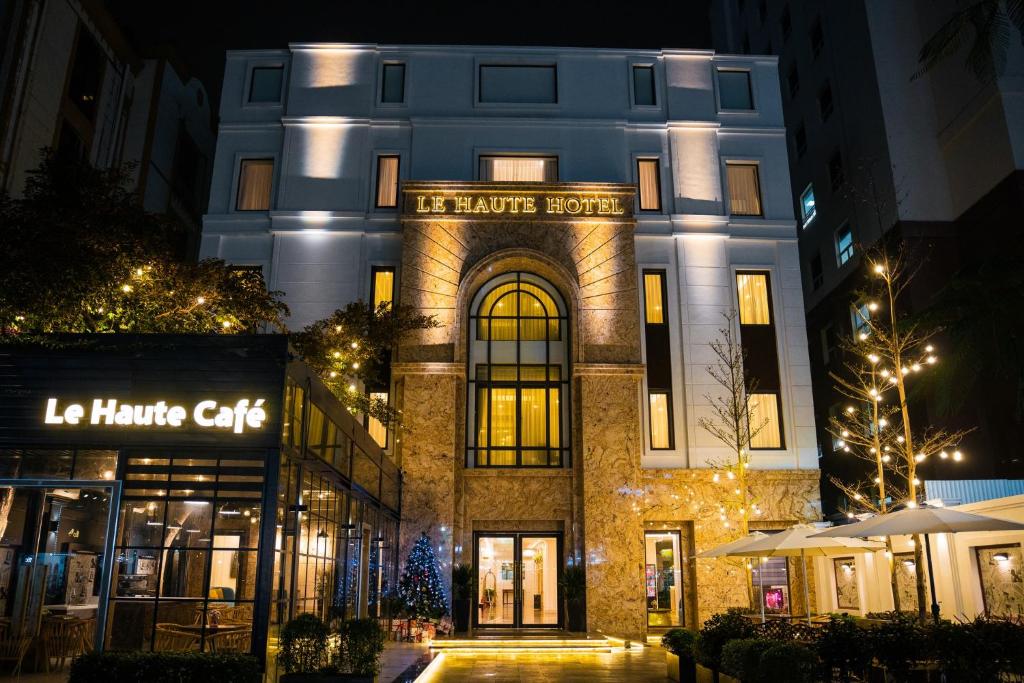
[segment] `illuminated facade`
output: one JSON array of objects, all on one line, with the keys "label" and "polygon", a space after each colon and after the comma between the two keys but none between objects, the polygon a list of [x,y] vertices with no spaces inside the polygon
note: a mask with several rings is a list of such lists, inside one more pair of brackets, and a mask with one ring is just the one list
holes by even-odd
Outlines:
[{"label": "illuminated facade", "polygon": [[[294,44],[284,51],[229,52],[209,213],[205,218],[202,255],[262,268],[272,289],[284,290],[297,328],[353,300],[398,301],[437,316],[442,326],[413,335],[394,354],[390,387],[366,387],[403,411],[405,429],[395,437],[368,423],[404,471],[400,557],[423,531],[432,537],[446,573],[454,561],[476,567],[476,627],[564,626],[556,578],[567,563],[586,562],[588,628],[631,637],[675,623],[692,624],[729,605],[746,603],[742,566],[693,556],[736,533],[735,511],[718,512],[726,491],[711,471],[727,454],[696,422],[708,413],[710,347],[731,310],[758,387],[749,404],[770,425],[754,439],[750,478],[762,529],[819,517],[818,470],[796,242],[775,58],[725,58],[708,51],[497,48]],[[779,568],[785,601],[801,583]]]}]

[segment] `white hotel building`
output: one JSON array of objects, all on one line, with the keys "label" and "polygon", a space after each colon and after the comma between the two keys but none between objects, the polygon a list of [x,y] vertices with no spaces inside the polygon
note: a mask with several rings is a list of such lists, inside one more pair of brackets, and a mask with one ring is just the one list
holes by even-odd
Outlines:
[{"label": "white hotel building", "polygon": [[[709,414],[707,395],[718,391],[705,370],[726,312],[738,310],[737,332],[748,355],[747,375],[759,381],[752,403],[770,424],[753,442],[751,491],[761,510],[756,526],[776,529],[820,516],[816,442],[795,224],[776,57],[718,55],[710,51],[315,44],[295,43],[284,49],[228,53],[216,156],[200,255],[262,268],[271,289],[284,290],[293,329],[324,317],[351,300],[396,300],[437,316],[443,326],[417,335],[395,352],[388,396],[406,417],[399,441],[386,446],[404,472],[400,557],[423,531],[431,536],[443,566],[465,561],[476,567],[476,627],[564,626],[556,579],[567,562],[586,562],[588,628],[627,636],[678,623],[693,625],[730,604],[746,604],[741,568],[726,561],[694,559],[694,554],[736,534],[734,511],[718,512],[728,494],[709,472],[726,453],[696,422]],[[779,561],[764,570],[773,605],[802,607],[800,566]]]}]

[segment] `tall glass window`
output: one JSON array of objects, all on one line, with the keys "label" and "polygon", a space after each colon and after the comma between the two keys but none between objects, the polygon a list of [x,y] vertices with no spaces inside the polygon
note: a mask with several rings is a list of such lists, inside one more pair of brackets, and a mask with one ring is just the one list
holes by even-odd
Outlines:
[{"label": "tall glass window", "polygon": [[855,252],[854,240],[850,226],[847,224],[840,228],[836,235],[836,245],[837,262],[840,267],[848,262],[853,256]]},{"label": "tall glass window", "polygon": [[568,380],[567,311],[561,297],[545,280],[529,273],[508,273],[495,278],[478,292],[471,305],[470,320],[472,331],[469,352],[469,424],[467,430],[467,459],[471,466],[562,466],[568,448]]},{"label": "tall glass window", "polygon": [[546,157],[517,155],[515,156],[480,156],[479,180],[484,181],[509,182],[558,182],[558,161],[556,157]]},{"label": "tall glass window", "polygon": [[649,159],[638,159],[637,164],[639,195],[639,206],[641,211],[660,211],[660,182],[658,165],[660,161],[656,158]]},{"label": "tall glass window", "polygon": [[800,196],[800,203],[801,221],[802,227],[806,227],[816,218],[816,205],[813,184],[809,184]]},{"label": "tall glass window", "polygon": [[732,215],[751,216],[762,216],[761,195],[759,182],[758,165],[751,163],[737,163],[729,162],[727,166],[727,178],[730,197],[730,211]]}]

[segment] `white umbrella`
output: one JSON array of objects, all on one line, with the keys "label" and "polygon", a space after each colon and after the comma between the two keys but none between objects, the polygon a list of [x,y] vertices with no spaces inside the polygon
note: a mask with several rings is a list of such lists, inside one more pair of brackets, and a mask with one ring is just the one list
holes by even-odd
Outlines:
[{"label": "white umbrella", "polygon": [[984,531],[1024,530],[1024,523],[970,513],[939,507],[921,506],[875,516],[857,523],[842,525],[815,535],[820,540],[840,538],[924,534],[927,565],[930,586],[932,615],[937,624],[940,618],[932,566],[929,533],[950,533]]},{"label": "white umbrella", "polygon": [[[766,536],[766,534],[756,531],[748,535],[697,554],[696,558],[716,558],[726,556],[751,544]],[[762,589],[761,610],[762,623],[766,620],[764,607],[763,592],[763,577],[761,572],[759,572],[759,581]]]},{"label": "white umbrella", "polygon": [[801,557],[805,607],[808,623],[811,621],[811,616],[805,560],[807,556],[828,556],[843,555],[853,552],[869,553],[884,548],[884,544],[849,539],[815,538],[816,527],[805,525],[797,525],[778,533],[768,535],[727,554],[732,556],[753,557]]}]

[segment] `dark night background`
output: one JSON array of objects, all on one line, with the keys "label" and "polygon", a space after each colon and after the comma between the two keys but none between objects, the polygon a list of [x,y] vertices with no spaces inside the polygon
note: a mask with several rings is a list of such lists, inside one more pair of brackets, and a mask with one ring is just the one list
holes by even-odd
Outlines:
[{"label": "dark night background", "polygon": [[170,48],[205,85],[217,111],[226,49],[282,49],[290,42],[334,42],[566,46],[644,48],[710,48],[709,0],[677,0],[673,2],[560,2],[474,3],[373,0],[366,2],[325,1],[259,3],[234,1],[106,0],[106,7],[119,21],[134,46],[144,55]]}]

